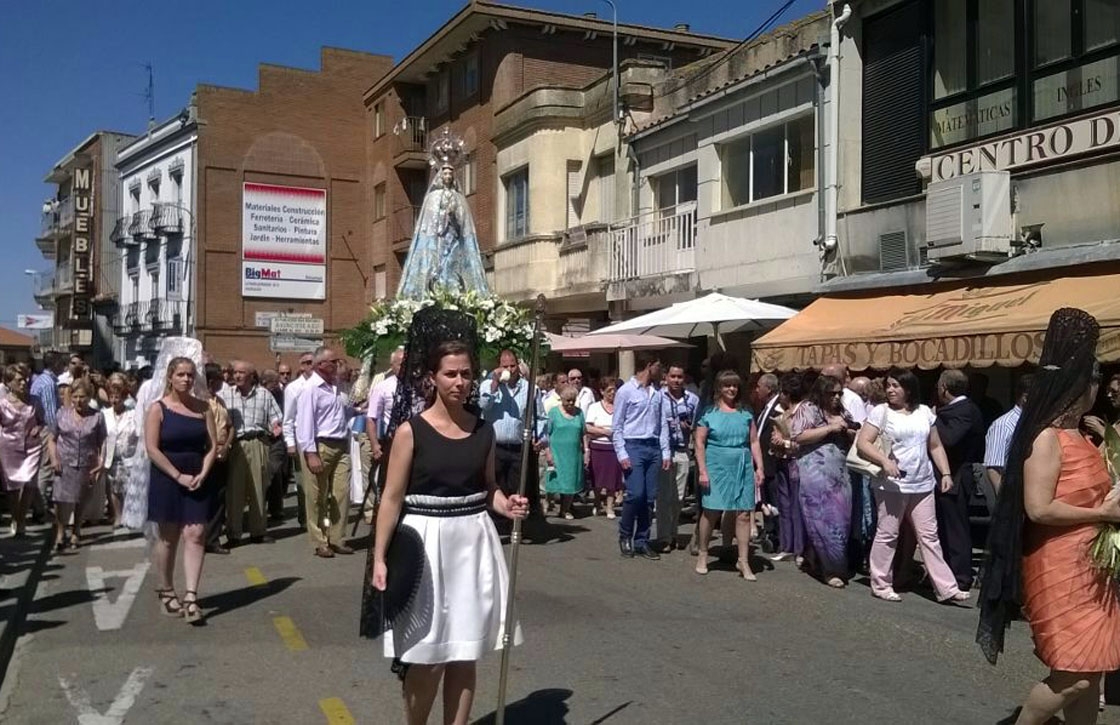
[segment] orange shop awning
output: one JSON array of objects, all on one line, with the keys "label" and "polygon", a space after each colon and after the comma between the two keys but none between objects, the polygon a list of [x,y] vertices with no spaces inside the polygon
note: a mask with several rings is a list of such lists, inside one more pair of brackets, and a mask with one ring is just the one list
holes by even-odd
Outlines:
[{"label": "orange shop awning", "polygon": [[1120,361],[1120,274],[1099,274],[993,284],[991,279],[973,280],[925,293],[822,297],[797,315],[752,343],[752,363],[755,370],[772,371],[819,368],[830,363],[844,363],[852,370],[885,369],[894,366],[911,368],[1017,366],[1025,362],[1037,362],[1048,321],[1054,310],[1066,306],[1079,307],[1094,315],[1103,327],[1097,354],[1102,362]]}]

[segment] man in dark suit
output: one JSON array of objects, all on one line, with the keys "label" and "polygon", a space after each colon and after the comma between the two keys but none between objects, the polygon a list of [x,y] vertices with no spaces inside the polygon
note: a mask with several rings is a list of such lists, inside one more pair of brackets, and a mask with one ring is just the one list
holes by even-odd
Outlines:
[{"label": "man in dark suit", "polygon": [[972,545],[969,517],[969,499],[975,487],[975,464],[982,463],[984,454],[985,428],[983,415],[977,404],[968,397],[969,383],[967,376],[959,370],[947,370],[940,375],[937,387],[939,403],[936,423],[937,431],[948,458],[952,480],[940,481],[935,489],[935,498],[939,537],[945,559],[952,571],[961,590],[968,591],[973,584]]},{"label": "man in dark suit", "polygon": [[[778,470],[777,460],[772,454],[770,444],[775,420],[782,411],[778,401],[779,385],[778,378],[772,374],[764,374],[759,377],[756,387],[756,401],[759,406],[758,432],[762,453],[764,479],[762,487],[762,503],[777,506],[777,486],[776,481]],[[763,521],[764,536],[771,544],[774,551],[779,548],[778,521],[777,516],[764,516]]]}]

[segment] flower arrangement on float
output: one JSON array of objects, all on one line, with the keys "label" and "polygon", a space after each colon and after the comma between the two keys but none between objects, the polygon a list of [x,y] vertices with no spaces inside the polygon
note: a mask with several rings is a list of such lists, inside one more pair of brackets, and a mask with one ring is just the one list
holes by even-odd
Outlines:
[{"label": "flower arrangement on float", "polygon": [[480,361],[485,365],[497,360],[501,350],[510,349],[522,359],[527,359],[531,351],[534,326],[533,313],[531,308],[491,294],[470,290],[462,292],[444,287],[437,287],[421,300],[401,297],[380,301],[372,305],[368,315],[359,325],[341,335],[348,354],[363,360],[384,360],[391,352],[405,343],[412,317],[418,310],[432,306],[466,313],[476,319],[480,348],[477,352]]},{"label": "flower arrangement on float", "polygon": [[[1105,573],[1114,581],[1120,580],[1120,528],[1113,523],[1099,525],[1097,534],[1092,541],[1089,548],[1090,560],[1093,566]],[[1106,466],[1112,480],[1114,489],[1120,485],[1120,434],[1113,425],[1106,425],[1103,450]]]}]

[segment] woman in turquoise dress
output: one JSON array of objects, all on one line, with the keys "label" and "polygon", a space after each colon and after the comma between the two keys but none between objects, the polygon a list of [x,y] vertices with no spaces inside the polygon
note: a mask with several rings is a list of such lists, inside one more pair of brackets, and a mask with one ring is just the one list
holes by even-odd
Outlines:
[{"label": "woman in turquoise dress", "polygon": [[756,481],[761,482],[762,459],[757,430],[752,414],[739,405],[740,377],[733,369],[719,373],[715,382],[716,393],[714,402],[702,415],[696,424],[695,443],[701,493],[702,516],[699,528],[699,556],[695,572],[703,575],[708,573],[707,554],[712,532],[724,511],[736,512],[735,533],[738,549],[737,570],[746,581],[757,580],[749,565],[749,544],[752,532],[752,515],[756,498]]},{"label": "woman in turquoise dress", "polygon": [[558,495],[560,499],[560,515],[569,520],[575,518],[571,512],[571,503],[574,495],[580,493],[584,487],[584,470],[588,462],[589,450],[583,413],[576,404],[578,392],[574,386],[565,386],[560,393],[560,405],[551,409],[548,415],[548,447],[546,455],[549,468],[546,480],[546,491],[550,496]]}]

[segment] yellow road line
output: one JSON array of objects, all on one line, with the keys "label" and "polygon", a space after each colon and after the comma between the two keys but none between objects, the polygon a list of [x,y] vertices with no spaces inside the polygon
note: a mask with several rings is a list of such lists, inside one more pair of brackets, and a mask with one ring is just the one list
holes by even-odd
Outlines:
[{"label": "yellow road line", "polygon": [[319,700],[319,705],[325,716],[328,725],[354,725],[355,721],[349,710],[341,699],[336,697]]},{"label": "yellow road line", "polygon": [[276,629],[284,643],[290,651],[302,651],[308,649],[308,646],[302,635],[291,618],[286,616],[278,616],[273,618],[273,622]]},{"label": "yellow road line", "polygon": [[251,586],[264,586],[269,582],[258,567],[247,567],[245,570],[245,575]]}]

